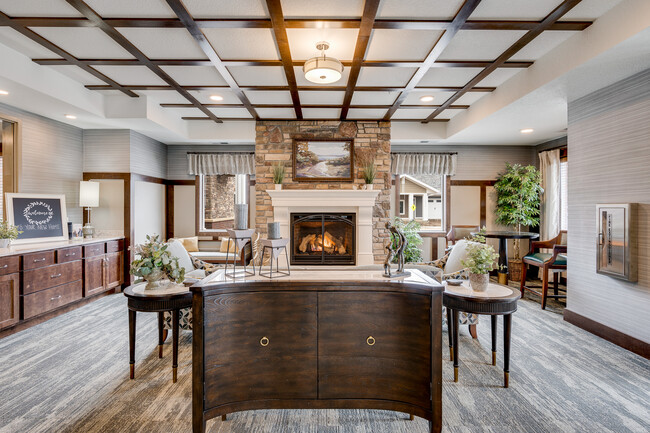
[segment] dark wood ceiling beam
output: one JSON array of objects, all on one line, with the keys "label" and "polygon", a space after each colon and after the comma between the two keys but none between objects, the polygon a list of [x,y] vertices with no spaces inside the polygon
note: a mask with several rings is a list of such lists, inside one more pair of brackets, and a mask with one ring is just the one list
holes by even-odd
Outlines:
[{"label": "dark wood ceiling beam", "polygon": [[462,27],[482,0],[466,0],[452,21],[452,25],[445,30],[427,56],[422,66],[416,71],[400,94],[392,105],[387,111],[383,120],[389,120],[409,95],[411,91],[415,89],[430,68],[450,43],[453,38]]},{"label": "dark wood ceiling beam", "polygon": [[352,65],[350,68],[346,90],[340,115],[340,119],[346,119],[352,98],[355,90],[362,64],[366,56],[367,49],[369,44],[370,37],[378,10],[380,0],[365,0],[363,13],[361,19],[360,25],[353,56]]},{"label": "dark wood ceiling beam", "polygon": [[286,30],[285,20],[280,0],[266,0],[267,7],[270,15],[276,43],[279,51],[280,57],[289,89],[295,113],[297,119],[302,119],[302,112],[295,74],[294,69],[294,63],[292,59],[288,38]]},{"label": "dark wood ceiling beam", "polygon": [[[174,90],[173,86],[165,85],[124,85],[124,89],[141,91],[150,90],[159,91]],[[298,86],[298,91],[346,91],[346,86]],[[402,91],[404,87],[368,86],[359,86],[354,90],[358,92],[370,91],[374,92],[383,91]],[[456,92],[463,88],[459,86],[427,86],[425,87],[416,87],[416,90],[435,92],[445,91],[446,92]],[[287,86],[240,86],[241,89],[247,91],[287,91]],[[186,86],[181,87],[186,90],[204,91],[224,90],[231,89],[227,86],[195,85]],[[86,88],[99,91],[112,90],[111,86],[103,85],[85,85]],[[497,87],[474,87],[468,92],[493,92]]]},{"label": "dark wood ceiling beam", "polygon": [[447,100],[422,122],[425,123],[432,121],[447,108],[467,92],[491,73],[498,68],[499,64],[502,64],[519,51],[552,25],[571,9],[581,2],[581,0],[565,0],[559,5],[534,29],[529,31],[505,51],[491,64]]},{"label": "dark wood ceiling beam", "polygon": [[[374,22],[373,29],[444,30],[451,26],[452,21],[446,20],[393,20],[379,19]],[[124,27],[139,28],[184,28],[183,24],[179,19],[157,18],[104,18],[105,22],[113,27],[120,28]],[[10,19],[17,24],[26,27],[95,27],[92,22],[84,18],[19,17],[14,17]],[[463,25],[462,30],[531,30],[537,27],[541,22],[535,21],[480,20],[476,21],[468,21]],[[272,22],[267,19],[195,19],[198,28],[272,28]],[[359,28],[361,23],[360,19],[285,19],[286,28],[321,28],[325,26],[329,28]],[[564,21],[555,23],[546,30],[552,31],[581,31],[592,25],[591,21]],[[0,24],[1,27],[8,24]]]},{"label": "dark wood ceiling beam", "polygon": [[116,82],[87,64],[81,62],[75,57],[55,44],[44,38],[30,29],[16,22],[4,13],[0,12],[0,26],[8,26],[47,49],[60,56],[67,64],[77,66],[86,72],[94,76],[104,82],[113,90],[118,90],[131,97],[138,97],[139,95],[130,90],[126,89]]},{"label": "dark wood ceiling beam", "polygon": [[[187,117],[182,117],[182,120],[201,121],[208,120],[212,120],[206,117],[189,116]],[[423,119],[392,119],[391,122],[421,122]],[[230,121],[255,121],[251,118],[226,118],[223,120]],[[295,120],[297,119],[283,118],[265,118],[264,121],[280,121]],[[376,119],[350,119],[352,120],[362,122],[378,122],[383,120],[375,118]],[[431,122],[447,123],[450,119],[435,119]],[[307,120],[324,120],[335,121],[338,119],[331,119],[311,118]]]},{"label": "dark wood ceiling beam", "polygon": [[233,92],[255,119],[260,118],[248,98],[244,92],[221,60],[213,46],[209,42],[183,4],[181,0],[166,0],[168,4],[195,40],[206,56],[210,59],[214,66]]},{"label": "dark wood ceiling beam", "polygon": [[[338,104],[303,104],[302,108],[335,109],[342,108],[342,105]],[[385,109],[390,108],[390,105],[356,104],[354,105],[350,105],[350,108],[361,109]],[[208,103],[203,105],[209,108],[244,108],[243,104],[222,104]],[[160,106],[166,108],[195,108],[193,104],[181,103],[161,103]],[[293,104],[254,104],[254,108],[292,108]],[[399,108],[406,109],[431,109],[440,107],[440,105],[403,105]],[[469,105],[451,105],[449,109],[465,109],[469,108]]]}]

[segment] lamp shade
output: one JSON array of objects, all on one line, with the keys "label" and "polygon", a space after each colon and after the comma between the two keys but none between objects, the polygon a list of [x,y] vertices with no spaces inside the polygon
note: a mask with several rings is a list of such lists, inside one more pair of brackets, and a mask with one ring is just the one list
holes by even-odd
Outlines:
[{"label": "lamp shade", "polygon": [[99,188],[100,184],[98,182],[86,181],[81,181],[80,184],[79,207],[99,207]]}]

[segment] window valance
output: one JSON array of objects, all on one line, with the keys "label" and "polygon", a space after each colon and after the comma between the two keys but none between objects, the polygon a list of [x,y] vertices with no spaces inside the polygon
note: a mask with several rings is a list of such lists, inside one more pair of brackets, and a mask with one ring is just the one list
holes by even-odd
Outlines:
[{"label": "window valance", "polygon": [[414,175],[454,175],[456,171],[457,154],[415,153],[393,153],[391,156],[391,174]]},{"label": "window valance", "polygon": [[188,174],[193,175],[220,175],[227,174],[231,175],[240,174],[255,175],[255,156],[251,153],[188,153]]}]

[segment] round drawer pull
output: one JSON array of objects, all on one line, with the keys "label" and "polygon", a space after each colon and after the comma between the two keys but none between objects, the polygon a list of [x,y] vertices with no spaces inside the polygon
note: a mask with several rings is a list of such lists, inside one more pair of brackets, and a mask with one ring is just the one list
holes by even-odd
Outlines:
[{"label": "round drawer pull", "polygon": [[263,337],[262,337],[260,341],[260,345],[264,347],[268,346],[269,342],[270,343],[269,339],[265,336]]},{"label": "round drawer pull", "polygon": [[376,342],[375,338],[373,336],[369,336],[366,341],[369,346],[374,346]]}]

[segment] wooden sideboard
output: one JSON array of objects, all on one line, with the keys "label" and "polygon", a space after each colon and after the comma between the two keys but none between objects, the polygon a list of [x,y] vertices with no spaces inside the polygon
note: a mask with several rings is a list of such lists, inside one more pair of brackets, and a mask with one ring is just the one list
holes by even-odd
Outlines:
[{"label": "wooden sideboard", "polygon": [[442,286],[418,271],[406,280],[382,278],[381,271],[321,271],[292,271],[290,277],[271,280],[258,276],[232,281],[219,271],[191,288],[193,295],[193,432],[204,432],[206,420],[238,411],[261,409],[344,408],[394,410],[429,419],[431,432],[440,432],[442,419],[442,381],[441,338]]},{"label": "wooden sideboard", "polygon": [[0,250],[0,336],[11,333],[11,329],[32,322],[37,323],[56,314],[57,310],[66,311],[66,307],[123,285],[124,255],[124,238],[109,238],[89,240],[78,242],[62,242],[20,245],[6,249]]}]

